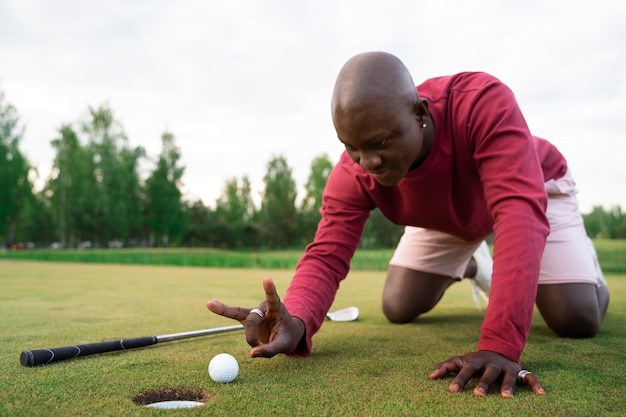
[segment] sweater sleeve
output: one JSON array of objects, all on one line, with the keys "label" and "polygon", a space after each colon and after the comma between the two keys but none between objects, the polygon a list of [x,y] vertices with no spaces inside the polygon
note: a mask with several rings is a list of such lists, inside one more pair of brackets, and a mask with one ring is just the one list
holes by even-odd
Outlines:
[{"label": "sweater sleeve", "polygon": [[474,158],[481,180],[488,209],[494,220],[494,262],[490,300],[482,326],[478,349],[498,352],[519,363],[530,328],[537,288],[540,265],[549,226],[545,212],[547,203],[542,168],[533,139],[511,91],[496,79],[491,79],[475,98],[469,113],[467,127],[469,136],[474,142]]},{"label": "sweater sleeve", "polygon": [[330,174],[324,193],[321,210],[322,218],[318,226],[313,242],[308,245],[303,256],[297,265],[295,273],[286,292],[284,303],[290,314],[303,320],[305,327],[305,341],[293,355],[304,356],[310,354],[312,346],[312,337],[320,328],[333,301],[341,281],[347,276],[351,259],[358,245],[366,222],[373,208],[373,204],[354,176],[349,173],[343,157]]}]

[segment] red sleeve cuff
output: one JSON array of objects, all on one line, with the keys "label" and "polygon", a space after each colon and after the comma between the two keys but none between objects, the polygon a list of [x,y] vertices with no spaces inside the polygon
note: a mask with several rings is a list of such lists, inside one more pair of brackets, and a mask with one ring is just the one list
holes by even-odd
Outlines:
[{"label": "red sleeve cuff", "polygon": [[481,337],[478,344],[478,351],[483,351],[483,350],[496,352],[519,364],[521,367],[520,355],[521,357],[521,351],[513,346],[508,344],[501,341],[491,340],[484,337]]}]

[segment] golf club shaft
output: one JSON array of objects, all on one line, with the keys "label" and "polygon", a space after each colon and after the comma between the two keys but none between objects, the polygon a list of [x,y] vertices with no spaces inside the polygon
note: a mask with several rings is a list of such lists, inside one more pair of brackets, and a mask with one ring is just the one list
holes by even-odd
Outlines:
[{"label": "golf club shaft", "polygon": [[21,352],[20,359],[21,366],[32,367],[69,359],[77,357],[109,352],[132,349],[149,346],[161,342],[202,336],[221,333],[243,329],[244,325],[229,326],[163,335],[114,340],[87,344],[36,350],[29,350]]}]

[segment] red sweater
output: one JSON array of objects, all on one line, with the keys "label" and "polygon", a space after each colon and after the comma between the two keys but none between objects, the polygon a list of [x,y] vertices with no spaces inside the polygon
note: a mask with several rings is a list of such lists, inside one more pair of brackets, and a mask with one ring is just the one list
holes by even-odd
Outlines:
[{"label": "red sweater", "polygon": [[311,352],[313,334],[319,329],[338,289],[340,281],[346,277],[351,259],[357,247],[370,211],[378,207],[387,218],[399,225],[419,226],[446,232],[469,242],[479,240],[494,232],[494,265],[490,300],[482,326],[478,349],[498,352],[518,363],[527,338],[532,316],[541,259],[549,226],[545,213],[547,201],[544,186],[545,181],[562,177],[567,169],[565,160],[555,147],[544,140],[532,136],[511,91],[497,79],[484,73],[462,73],[457,75],[430,79],[417,87],[419,96],[427,100],[435,129],[435,142],[424,162],[416,169],[409,172],[397,186],[381,186],[344,152],[330,175],[323,197],[322,216],[313,242],[307,247],[285,296],[284,303],[291,314],[303,320],[306,328],[306,345],[295,354],[307,355]]}]

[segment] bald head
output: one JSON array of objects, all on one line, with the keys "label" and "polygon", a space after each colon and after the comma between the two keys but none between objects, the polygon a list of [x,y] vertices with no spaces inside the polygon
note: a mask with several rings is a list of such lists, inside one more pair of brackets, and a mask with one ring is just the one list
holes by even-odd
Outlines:
[{"label": "bald head", "polygon": [[424,159],[430,150],[434,139],[434,133],[426,100],[420,98],[408,70],[400,60],[391,54],[380,52],[370,52],[358,55],[350,59],[341,69],[336,82],[332,98],[332,119],[339,140],[344,144],[347,155],[381,185],[390,186],[397,185],[416,164]]},{"label": "bald head", "polygon": [[406,106],[413,106],[418,98],[412,78],[404,64],[396,56],[383,52],[367,52],[352,57],[342,68],[337,78],[333,92],[331,107],[333,119],[354,109],[362,109],[375,103],[382,103]]}]

